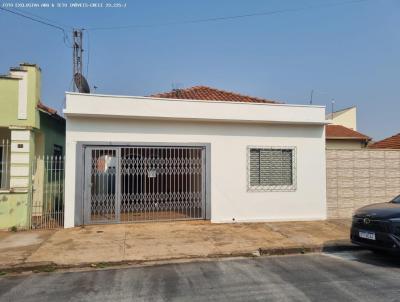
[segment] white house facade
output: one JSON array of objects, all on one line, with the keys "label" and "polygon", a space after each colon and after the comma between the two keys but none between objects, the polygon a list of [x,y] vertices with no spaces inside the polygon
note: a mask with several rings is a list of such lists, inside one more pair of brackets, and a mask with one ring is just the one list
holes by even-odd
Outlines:
[{"label": "white house facade", "polygon": [[66,140],[65,227],[72,227],[84,224],[166,220],[206,219],[216,223],[297,220],[317,220],[326,219],[325,135],[325,108],[320,106],[288,105],[274,103],[177,99],[150,97],[140,97],[67,93],[64,113],[66,117]]}]

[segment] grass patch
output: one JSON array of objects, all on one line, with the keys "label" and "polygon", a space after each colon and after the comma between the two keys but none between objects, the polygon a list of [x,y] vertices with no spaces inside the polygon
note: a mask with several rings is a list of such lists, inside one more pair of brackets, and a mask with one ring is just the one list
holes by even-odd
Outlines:
[{"label": "grass patch", "polygon": [[5,271],[0,271],[0,276],[3,276],[7,274]]},{"label": "grass patch", "polygon": [[56,270],[56,266],[52,265],[48,265],[48,266],[41,267],[33,271],[36,273],[44,272],[49,273],[54,272]]}]

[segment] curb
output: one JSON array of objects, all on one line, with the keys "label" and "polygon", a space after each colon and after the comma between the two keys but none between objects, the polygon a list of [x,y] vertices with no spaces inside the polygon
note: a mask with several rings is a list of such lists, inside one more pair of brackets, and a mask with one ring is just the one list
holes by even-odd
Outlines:
[{"label": "curb", "polygon": [[259,248],[260,255],[272,256],[277,255],[287,255],[300,254],[313,253],[332,252],[336,252],[353,251],[362,250],[362,248],[358,246],[350,244],[329,244],[331,245],[317,246],[298,246],[286,248],[265,248],[267,249]]},{"label": "curb", "polygon": [[48,273],[56,271],[71,270],[76,269],[93,270],[119,268],[164,265],[178,263],[180,263],[211,261],[219,259],[252,258],[268,256],[298,255],[312,253],[353,251],[364,250],[361,247],[347,243],[342,244],[332,244],[320,246],[297,246],[277,248],[259,248],[258,250],[251,252],[237,252],[222,254],[210,254],[204,257],[194,256],[183,257],[152,260],[128,260],[113,262],[102,262],[82,263],[71,265],[65,265],[52,262],[35,262],[4,266],[0,266],[0,276],[11,273],[15,274],[27,272],[40,273]]}]

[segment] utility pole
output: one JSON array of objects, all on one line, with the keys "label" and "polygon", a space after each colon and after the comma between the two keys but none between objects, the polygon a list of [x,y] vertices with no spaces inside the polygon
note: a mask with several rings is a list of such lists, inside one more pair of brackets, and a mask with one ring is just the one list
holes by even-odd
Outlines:
[{"label": "utility pole", "polygon": [[310,105],[314,104],[313,103],[313,96],[314,90],[311,90],[310,97]]},{"label": "utility pole", "polygon": [[82,91],[83,77],[82,73],[83,67],[83,29],[73,29],[73,77],[74,81],[73,90],[75,93],[76,91],[80,92]]},{"label": "utility pole", "polygon": [[334,113],[334,107],[335,101],[333,98],[331,101],[331,118],[333,121]]}]

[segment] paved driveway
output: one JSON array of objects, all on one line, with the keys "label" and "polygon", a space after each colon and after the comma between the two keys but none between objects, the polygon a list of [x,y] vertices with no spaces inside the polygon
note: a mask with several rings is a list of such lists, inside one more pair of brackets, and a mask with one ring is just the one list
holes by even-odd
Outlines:
[{"label": "paved driveway", "polygon": [[147,267],[81,272],[35,274],[24,276],[0,278],[0,301],[175,301],[328,301],[398,301],[400,296],[400,262],[398,258],[377,255],[366,251],[350,253],[322,254],[311,254],[295,256],[281,256],[176,264]]}]

